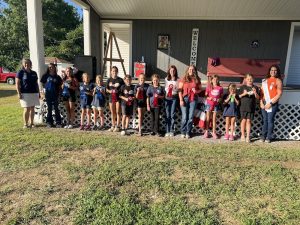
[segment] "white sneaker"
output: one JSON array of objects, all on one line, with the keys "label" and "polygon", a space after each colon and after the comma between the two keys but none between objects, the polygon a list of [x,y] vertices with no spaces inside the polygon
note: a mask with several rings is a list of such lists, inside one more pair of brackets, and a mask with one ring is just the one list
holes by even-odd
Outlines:
[{"label": "white sneaker", "polygon": [[114,131],[114,127],[113,126],[107,131],[109,131],[113,132]]},{"label": "white sneaker", "polygon": [[181,134],[181,138],[185,138],[185,135],[183,134]]},{"label": "white sneaker", "polygon": [[174,137],[174,133],[172,132],[170,133],[169,134],[170,137]]},{"label": "white sneaker", "polygon": [[165,137],[169,137],[170,135],[170,133],[166,133],[165,136]]},{"label": "white sneaker", "polygon": [[73,127],[73,125],[68,125],[68,129],[72,129]]},{"label": "white sneaker", "polygon": [[191,138],[190,137],[190,135],[186,134],[185,137],[187,139]]},{"label": "white sneaker", "polygon": [[121,136],[125,136],[126,135],[126,131],[124,130],[121,131]]},{"label": "white sneaker", "polygon": [[64,126],[64,129],[68,129],[69,125],[65,125],[67,126]]}]

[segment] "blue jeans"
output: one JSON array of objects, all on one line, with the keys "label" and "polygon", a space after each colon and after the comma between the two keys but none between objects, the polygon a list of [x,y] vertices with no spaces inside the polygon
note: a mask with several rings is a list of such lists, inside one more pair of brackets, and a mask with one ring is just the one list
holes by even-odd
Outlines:
[{"label": "blue jeans", "polygon": [[184,102],[184,106],[181,106],[182,117],[181,126],[181,134],[185,134],[190,135],[192,129],[194,113],[196,105],[196,103],[194,100],[193,102],[189,102],[189,100],[187,96],[183,98]]},{"label": "blue jeans", "polygon": [[274,123],[276,113],[278,110],[279,104],[274,104],[272,107],[272,112],[268,113],[266,110],[262,109],[263,123],[262,130],[262,134],[261,138],[266,139],[272,140],[273,137]]},{"label": "blue jeans", "polygon": [[56,121],[56,124],[61,124],[61,117],[60,112],[58,108],[58,99],[56,98],[52,99],[54,98],[47,98],[46,96],[46,101],[48,109],[47,114],[47,118],[46,120],[47,124],[53,124],[52,110],[54,106],[54,108]]},{"label": "blue jeans", "polygon": [[171,99],[167,99],[166,97],[165,101],[166,117],[166,133],[170,133],[170,132],[174,133],[174,128],[175,118],[176,112],[175,114],[176,108],[177,102],[178,102],[176,98]]}]

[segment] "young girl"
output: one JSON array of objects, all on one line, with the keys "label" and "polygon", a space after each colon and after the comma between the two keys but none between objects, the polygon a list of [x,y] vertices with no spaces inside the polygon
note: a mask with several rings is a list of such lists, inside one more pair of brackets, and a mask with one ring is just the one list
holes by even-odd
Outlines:
[{"label": "young girl", "polygon": [[197,101],[198,100],[198,96],[201,91],[201,81],[197,73],[197,69],[194,65],[190,65],[186,70],[184,76],[179,83],[178,92],[179,94],[180,106],[182,114],[181,127],[181,138],[187,138],[187,139],[191,137],[191,133],[193,126],[193,119]]},{"label": "young girl", "polygon": [[65,127],[63,128],[69,129],[73,128],[73,124],[75,119],[75,111],[76,94],[76,90],[77,90],[79,85],[77,79],[74,77],[72,68],[70,67],[68,67],[65,72],[67,74],[66,75],[63,80],[64,80],[62,87],[62,93],[63,99],[67,113],[67,122]]},{"label": "young girl", "polygon": [[206,103],[206,129],[204,134],[204,138],[208,138],[209,136],[208,131],[211,118],[212,116],[212,126],[213,124],[212,131],[212,135],[214,139],[217,139],[218,137],[216,133],[216,121],[217,113],[220,109],[220,103],[222,99],[223,93],[223,89],[220,85],[219,80],[219,76],[214,74],[211,78],[211,82],[208,82],[208,84],[206,88],[205,95],[207,96]]},{"label": "young girl", "polygon": [[[92,106],[94,114],[94,125],[93,129],[95,130],[98,129],[100,130],[104,128],[104,109],[106,101],[105,97],[106,97],[105,91],[105,87],[103,83],[103,76],[101,75],[97,75],[96,78],[96,85],[93,92],[93,96]],[[98,114],[100,118],[100,125],[97,126],[97,124]]]},{"label": "young girl", "polygon": [[[241,141],[245,141],[249,143],[250,141],[251,126],[251,122],[254,118],[254,116],[256,105],[256,99],[259,99],[259,91],[258,87],[254,86],[253,83],[253,76],[250,74],[246,74],[245,77],[245,82],[246,84],[240,87],[239,92],[239,97],[241,102],[240,107],[241,119],[242,117],[241,126]],[[245,127],[247,135],[245,140]]]},{"label": "young girl", "polygon": [[151,127],[152,135],[159,135],[159,107],[161,106],[161,102],[164,97],[164,90],[159,84],[159,75],[157,74],[153,74],[151,78],[152,79],[152,83],[147,90],[147,110],[151,112],[151,122],[152,120]]},{"label": "young girl", "polygon": [[[237,106],[239,105],[239,101],[238,96],[236,93],[237,88],[235,84],[230,84],[228,88],[228,94],[224,96],[224,103],[223,101],[224,107],[223,115],[226,119],[226,124],[225,129],[226,127],[226,132],[224,138],[226,140],[234,141],[235,124],[237,113]],[[230,136],[229,133],[229,126],[230,128]]]},{"label": "young girl", "polygon": [[147,97],[146,93],[149,86],[149,84],[146,84],[145,81],[145,73],[144,75],[143,73],[139,75],[139,82],[135,87],[134,91],[136,99],[137,104],[138,116],[138,132],[139,136],[142,136],[142,129],[143,117],[145,112]]},{"label": "young girl", "polygon": [[[92,90],[94,89],[94,85],[91,83],[89,77],[87,73],[83,73],[82,77],[83,83],[81,83],[80,88],[80,95],[81,115],[81,121],[80,130],[90,130],[91,112],[91,105],[93,98]],[[87,117],[87,124],[85,127],[84,124],[85,114]]]},{"label": "young girl", "polygon": [[127,131],[129,123],[130,116],[132,116],[133,112],[134,98],[135,100],[134,93],[134,87],[135,86],[131,85],[131,76],[129,75],[125,75],[124,82],[125,80],[125,84],[121,87],[120,92],[120,97],[122,100],[121,106],[122,108],[122,128],[121,135],[125,135],[128,134]]},{"label": "young girl", "polygon": [[107,81],[106,90],[108,94],[109,92],[109,104],[111,115],[111,120],[112,126],[109,130],[113,132],[118,132],[119,130],[120,121],[121,117],[120,104],[119,92],[121,87],[124,83],[123,79],[117,76],[118,74],[118,68],[114,65],[111,69],[111,75],[109,79]]},{"label": "young girl", "polygon": [[176,107],[178,103],[178,77],[177,68],[173,65],[171,65],[167,73],[167,77],[165,79],[165,90],[166,94],[165,99],[166,119],[166,137],[170,136],[170,137],[174,136],[174,131],[175,115]]}]

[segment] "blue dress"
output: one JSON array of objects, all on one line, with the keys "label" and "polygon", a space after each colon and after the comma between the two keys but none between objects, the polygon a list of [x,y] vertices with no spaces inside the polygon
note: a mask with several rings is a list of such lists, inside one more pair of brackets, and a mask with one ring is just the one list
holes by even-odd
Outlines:
[{"label": "blue dress", "polygon": [[233,100],[234,101],[229,101],[228,103],[224,105],[223,117],[236,117],[238,113],[238,110],[236,102]]}]

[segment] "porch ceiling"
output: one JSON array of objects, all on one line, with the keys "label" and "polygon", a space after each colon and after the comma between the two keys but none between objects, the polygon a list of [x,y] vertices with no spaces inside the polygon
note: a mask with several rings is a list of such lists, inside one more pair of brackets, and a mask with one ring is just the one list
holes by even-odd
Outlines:
[{"label": "porch ceiling", "polygon": [[92,5],[102,18],[125,19],[200,19],[223,20],[300,20],[300,15],[299,11],[300,7],[300,0],[212,0],[132,0],[86,0]]}]

